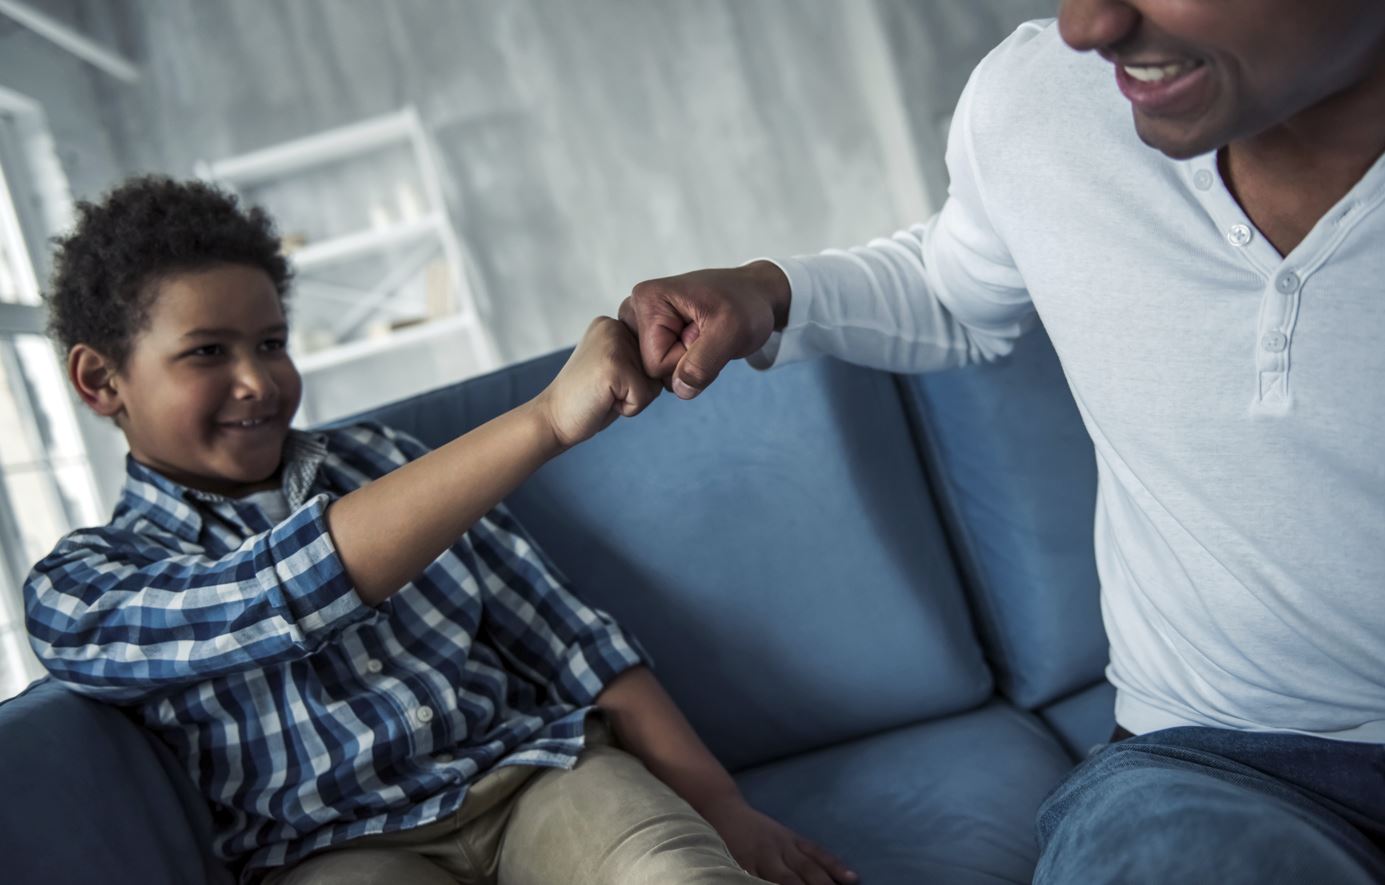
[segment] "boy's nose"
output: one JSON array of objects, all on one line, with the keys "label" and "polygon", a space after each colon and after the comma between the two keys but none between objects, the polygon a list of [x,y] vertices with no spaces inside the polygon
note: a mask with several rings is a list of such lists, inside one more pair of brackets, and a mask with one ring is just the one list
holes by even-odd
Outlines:
[{"label": "boy's nose", "polygon": [[1123,42],[1135,32],[1142,18],[1141,14],[1134,4],[1125,0],[1063,0],[1059,13],[1059,31],[1065,42],[1072,48],[1079,51],[1100,50]]},{"label": "boy's nose", "polygon": [[259,361],[251,359],[241,361],[237,368],[235,396],[240,399],[260,400],[272,398],[277,392],[277,386],[270,372]]}]

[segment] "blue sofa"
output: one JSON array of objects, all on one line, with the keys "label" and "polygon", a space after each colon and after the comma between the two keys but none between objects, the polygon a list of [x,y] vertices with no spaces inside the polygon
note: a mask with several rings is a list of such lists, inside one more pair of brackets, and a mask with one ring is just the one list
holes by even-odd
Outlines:
[{"label": "blue sofa", "polygon": [[[689,404],[664,396],[645,412],[549,464],[509,500],[514,511],[588,600],[616,614],[646,645],[665,684],[755,804],[848,859],[869,884],[1028,882],[1037,856],[1033,817],[1043,797],[1112,726],[1113,692],[1103,679],[1106,652],[1091,545],[1095,471],[1092,451],[1048,340],[1038,329],[998,364],[908,378],[822,359],[761,374],[735,363],[705,395]],[[0,879],[17,884],[230,882],[229,873],[207,853],[210,815],[167,749],[120,712],[44,680],[0,707]],[[368,415],[439,445],[539,392],[567,357],[559,353],[377,409]]]}]

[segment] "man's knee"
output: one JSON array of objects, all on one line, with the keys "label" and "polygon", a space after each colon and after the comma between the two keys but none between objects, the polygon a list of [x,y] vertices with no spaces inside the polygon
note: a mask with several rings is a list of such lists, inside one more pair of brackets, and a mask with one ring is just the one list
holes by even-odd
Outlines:
[{"label": "man's knee", "polygon": [[1374,881],[1354,853],[1348,839],[1321,822],[1310,811],[1233,778],[1225,779],[1169,761],[1106,753],[1084,765],[1042,805],[1039,820],[1041,855],[1035,883],[1074,883],[1200,881],[1225,883],[1329,881],[1347,883]]}]

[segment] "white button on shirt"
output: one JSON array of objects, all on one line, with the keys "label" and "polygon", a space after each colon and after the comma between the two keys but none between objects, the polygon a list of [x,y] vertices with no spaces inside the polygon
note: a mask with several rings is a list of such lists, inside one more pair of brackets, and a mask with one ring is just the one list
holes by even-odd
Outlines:
[{"label": "white button on shirt", "polygon": [[1227,234],[1228,239],[1234,246],[1243,247],[1250,243],[1253,237],[1251,229],[1248,225],[1242,224],[1235,224],[1228,229]]},{"label": "white button on shirt", "polygon": [[787,327],[750,360],[759,367],[824,354],[903,373],[932,370],[1000,357],[1038,314],[1055,346],[1095,450],[1099,476],[1095,547],[1119,722],[1136,733],[1181,725],[1290,731],[1385,744],[1385,449],[1385,347],[1385,157],[1374,164],[1335,208],[1285,257],[1254,231],[1245,211],[1213,176],[1214,154],[1175,161],[1141,143],[1107,61],[1066,48],[1051,21],[1024,25],[976,69],[953,116],[947,155],[951,182],[947,202],[931,220],[865,246],[780,261],[793,291]]},{"label": "white button on shirt", "polygon": [[419,723],[426,724],[431,722],[434,717],[434,712],[432,708],[426,705],[418,707],[415,712],[415,716]]},{"label": "white button on shirt", "polygon": [[366,671],[371,674],[377,674],[381,673],[383,669],[383,665],[380,660],[373,658],[366,661]]}]

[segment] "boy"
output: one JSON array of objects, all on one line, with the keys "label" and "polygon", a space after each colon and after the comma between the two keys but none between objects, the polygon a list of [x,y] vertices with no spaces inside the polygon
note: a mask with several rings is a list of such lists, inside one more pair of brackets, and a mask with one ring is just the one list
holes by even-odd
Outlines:
[{"label": "boy", "polygon": [[401,432],[370,423],[312,434],[290,430],[301,382],[287,351],[283,302],[290,275],[267,216],[208,186],[154,177],[131,180],[98,205],[82,204],[77,231],[61,242],[50,303],[53,333],[67,350],[69,378],[86,405],[119,425],[130,447],[124,492],[109,525],[72,532],[34,569],[24,587],[31,643],[52,674],[82,694],[133,707],[143,723],[170,744],[214,808],[215,849],[248,883],[368,882],[637,883],[848,882],[856,877],[825,852],[750,808],[649,672],[637,647],[607,615],[581,604],[498,502],[540,464],[651,403],[660,387],[641,372],[633,336],[615,319],[597,318],[553,383],[541,395],[433,452]]}]

